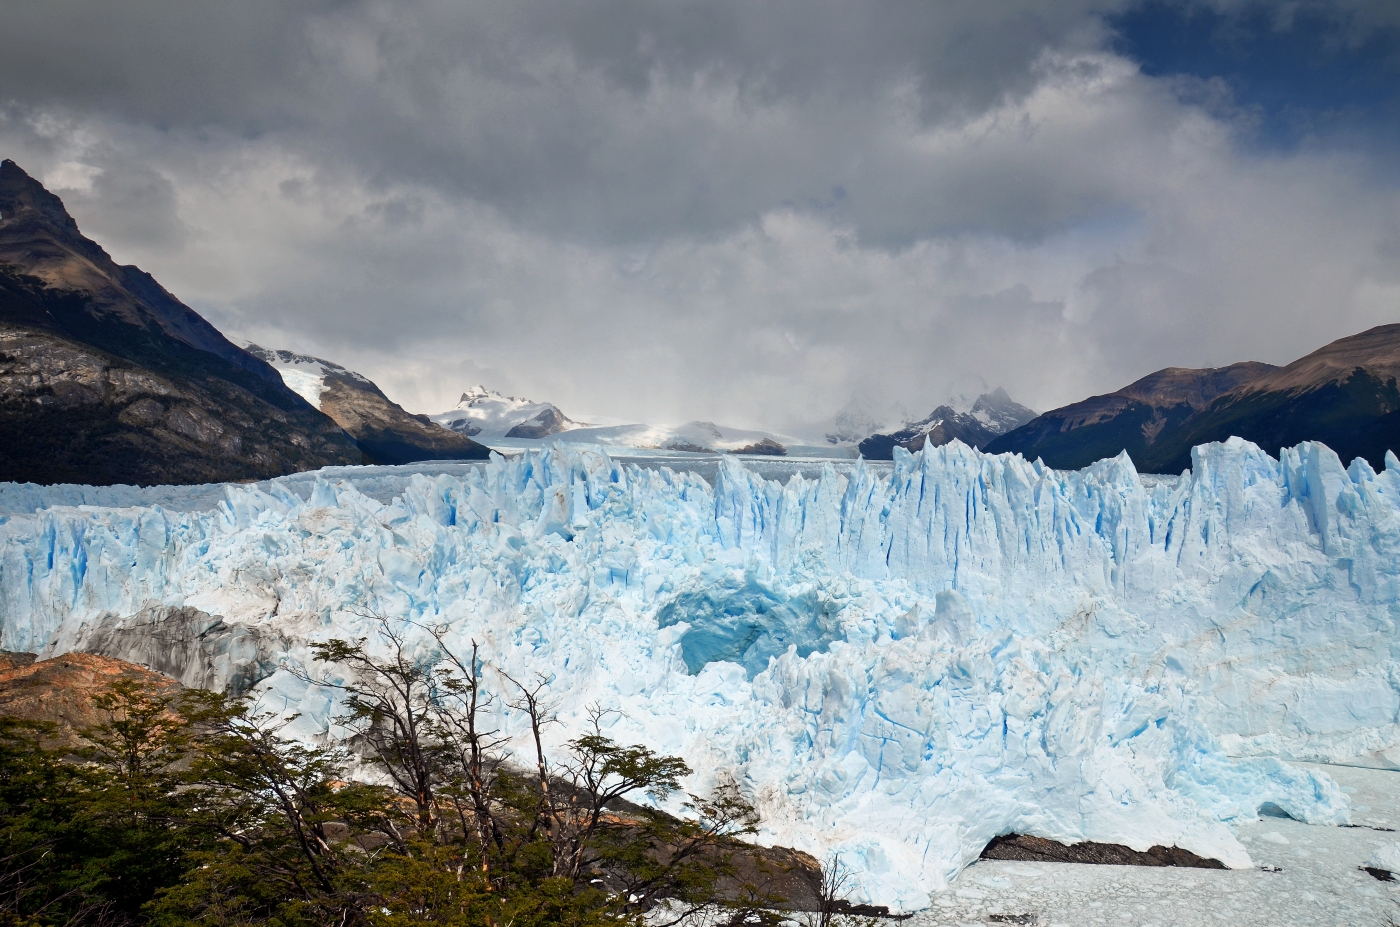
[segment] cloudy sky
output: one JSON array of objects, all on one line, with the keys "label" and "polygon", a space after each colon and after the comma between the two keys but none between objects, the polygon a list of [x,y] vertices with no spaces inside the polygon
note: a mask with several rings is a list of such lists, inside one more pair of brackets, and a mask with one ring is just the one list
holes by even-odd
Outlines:
[{"label": "cloudy sky", "polygon": [[367,373],[411,411],[442,412],[473,383],[556,402],[568,414],[774,427],[829,416],[856,396],[872,409],[898,401],[918,412],[949,394],[999,385],[1041,410],[1118,387],[1160,366],[1212,366],[1248,359],[1284,363],[1332,339],[1400,318],[1400,12],[1395,0],[1181,0],[909,0],[905,2],[438,0],[6,0],[0,37],[0,150],[62,196],[82,228],[122,262],[139,264],[231,336],[322,355]]}]

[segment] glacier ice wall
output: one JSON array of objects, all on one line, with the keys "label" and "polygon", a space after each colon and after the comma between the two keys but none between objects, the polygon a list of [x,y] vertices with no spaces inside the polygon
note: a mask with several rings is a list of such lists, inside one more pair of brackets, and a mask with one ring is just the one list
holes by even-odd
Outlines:
[{"label": "glacier ice wall", "polygon": [[568,737],[590,702],[621,711],[612,735],[687,757],[700,790],[732,775],[765,815],[765,838],[824,854],[835,850],[859,872],[865,900],[919,908],[994,836],[1014,830],[1059,839],[1178,845],[1237,866],[1250,862],[1228,827],[1269,802],[1310,823],[1345,823],[1346,799],[1326,776],[1296,770],[1276,757],[1400,764],[1400,679],[1395,622],[1400,604],[1400,462],[1377,475],[1360,459],[1346,469],[1326,447],[1304,443],[1275,459],[1235,439],[1195,450],[1192,470],[1179,479],[1139,478],[1126,455],[1071,474],[955,444],[897,458],[892,469],[857,468],[773,483],[726,459],[712,485],[692,474],[622,466],[599,451],[564,447],[448,474],[406,473],[390,495],[381,473],[372,498],[346,480],[317,479],[301,494],[279,483],[228,487],[213,511],[79,505],[0,516],[0,647],[55,652],[100,641],[142,657],[161,615],[179,615],[182,652],[205,662],[185,675],[214,682],[236,675],[273,707],[297,711],[308,736],[330,729],[336,706],[277,667],[306,659],[308,641],[363,633],[366,609],[397,617],[411,635],[419,624],[448,625],[453,643],[482,642],[487,659],[516,676],[546,675]]}]

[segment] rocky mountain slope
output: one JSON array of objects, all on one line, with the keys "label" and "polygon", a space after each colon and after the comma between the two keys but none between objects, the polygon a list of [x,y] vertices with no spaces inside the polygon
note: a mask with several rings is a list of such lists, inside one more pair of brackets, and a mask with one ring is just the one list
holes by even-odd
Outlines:
[{"label": "rocky mountain slope", "polygon": [[1154,445],[1165,436],[1167,440],[1191,417],[1228,391],[1277,368],[1267,364],[1247,362],[1220,368],[1164,368],[1112,393],[1097,396],[1048,412],[992,441],[986,449],[993,453],[1016,452],[1032,460],[1039,457],[1048,465],[1060,469],[1079,469],[1101,459],[1111,458],[1126,450],[1140,469],[1155,452]]},{"label": "rocky mountain slope", "polygon": [[342,429],[285,386],[276,370],[236,346],[137,267],[116,265],[101,247],[82,235],[60,201],[11,161],[0,162],[0,480],[105,484],[191,483],[262,478],[330,465],[361,463],[360,451]]},{"label": "rocky mountain slope", "polygon": [[1400,449],[1400,323],[1378,327],[1333,342],[1285,366],[1244,383],[1215,400],[1173,434],[1159,440],[1155,454],[1146,456],[1145,465],[1155,472],[1179,472],[1190,465],[1193,445],[1237,435],[1273,453],[1304,440],[1318,441],[1333,449],[1345,462],[1361,456],[1377,469],[1383,468],[1387,451]]},{"label": "rocky mountain slope", "polygon": [[1057,468],[1079,468],[1126,450],[1142,472],[1178,473],[1191,465],[1191,447],[1237,435],[1272,453],[1305,440],[1325,443],[1346,462],[1361,456],[1377,469],[1383,468],[1387,450],[1400,449],[1400,325],[1384,325],[1338,340],[1281,368],[1259,363],[1243,363],[1213,370],[1166,368],[1114,393],[1055,410],[998,439],[986,448],[993,452],[1018,452]]},{"label": "rocky mountain slope", "polygon": [[288,351],[268,349],[254,344],[244,345],[248,352],[274,366],[289,387],[329,417],[354,438],[363,453],[377,463],[400,464],[426,460],[455,459],[486,459],[490,451],[467,436],[435,423],[426,416],[412,415],[392,401],[369,379],[330,361]]},{"label": "rocky mountain slope", "polygon": [[973,447],[985,447],[998,436],[1036,418],[1034,411],[1013,401],[1003,388],[978,396],[969,410],[960,412],[950,404],[939,405],[927,418],[906,425],[902,430],[886,434],[872,434],[858,444],[861,455],[870,460],[890,460],[895,446],[900,446],[912,452],[922,449],[925,445],[938,447],[957,439]]}]

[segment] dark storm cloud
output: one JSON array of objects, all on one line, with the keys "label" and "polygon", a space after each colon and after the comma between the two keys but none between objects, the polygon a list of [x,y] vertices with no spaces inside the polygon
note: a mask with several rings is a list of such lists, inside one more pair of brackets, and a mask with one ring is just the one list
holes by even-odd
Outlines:
[{"label": "dark storm cloud", "polygon": [[[1088,49],[1101,37],[1093,13],[1109,1],[914,4],[778,3],[523,2],[510,4],[185,2],[124,3],[21,0],[8,8],[0,43],[0,86],[13,100],[111,113],[166,130],[223,131],[247,137],[285,131],[349,157],[371,178],[422,182],[447,193],[493,204],[540,229],[639,242],[660,235],[723,231],[783,204],[824,205],[877,238],[903,238],[963,223],[970,207],[954,201],[922,221],[889,211],[905,166],[881,145],[882,125],[899,118],[923,125],[974,115],[1037,84],[1036,62],[1047,48]],[[1038,214],[1053,222],[1066,207],[1016,195]],[[872,110],[872,103],[895,84],[907,88],[903,97]],[[972,193],[1005,189],[989,177]]]},{"label": "dark storm cloud", "polygon": [[[1080,172],[1048,182],[1038,168],[1012,156],[981,160],[974,152],[956,171],[932,173],[899,142],[907,133],[968,120],[1042,85],[1048,51],[1066,55],[1100,47],[1109,33],[1103,21],[1134,24],[1127,0],[1091,0],[856,4],[837,2],[772,3],[525,0],[500,4],[333,2],[308,3],[21,0],[8,6],[0,41],[0,86],[15,100],[118,114],[165,130],[225,131],[248,138],[279,131],[355,164],[371,180],[418,182],[449,195],[488,203],[542,232],[639,243],[669,234],[719,234],[784,204],[826,211],[873,243],[900,246],[924,236],[972,229],[1034,237],[1113,206],[1113,193]],[[1335,9],[1351,35],[1371,35],[1385,23],[1384,4],[1355,4]],[[1210,13],[1221,23],[1262,15],[1265,4],[1233,4],[1238,13]],[[1302,4],[1298,15],[1323,16],[1314,5]]]},{"label": "dark storm cloud", "polygon": [[[1265,73],[1223,39],[1200,61],[1141,44],[1152,21],[1240,29],[1271,48],[1306,27],[1321,55],[1361,50],[1376,75],[1399,19],[1392,3],[1086,0],[910,3],[596,2],[127,2],[10,0],[0,30],[0,147],[64,196],[83,227],[122,259],[141,264],[232,334],[320,353],[365,370],[417,411],[439,411],[474,379],[599,413],[773,424],[839,409],[853,393],[925,405],[970,384],[1006,385],[1018,398],[1044,406],[1116,387],[1158,366],[1290,359],[1321,342],[1397,315],[1396,191],[1385,166],[1383,132],[1365,130],[1366,145],[1314,130],[1309,145],[1254,145],[1269,118],[1249,80]],[[1364,112],[1374,101],[1346,96],[1337,82],[1332,103]]]}]

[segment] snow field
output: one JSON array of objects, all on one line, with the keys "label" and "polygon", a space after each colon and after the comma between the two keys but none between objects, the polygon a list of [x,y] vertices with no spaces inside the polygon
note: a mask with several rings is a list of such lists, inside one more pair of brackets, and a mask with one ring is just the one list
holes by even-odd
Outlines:
[{"label": "snow field", "polygon": [[946,927],[995,923],[991,916],[1034,916],[1026,922],[1044,927],[1090,927],[1095,924],[1139,927],[1382,927],[1400,918],[1400,882],[1380,882],[1360,869],[1377,846],[1393,846],[1397,834],[1371,829],[1400,823],[1400,772],[1330,766],[1315,768],[1335,778],[1353,800],[1354,828],[1322,828],[1272,816],[1239,825],[1238,831],[1257,864],[1252,870],[1231,871],[990,861],[979,861],[965,871],[951,890],[939,894],[930,908],[905,922],[906,927]]}]

